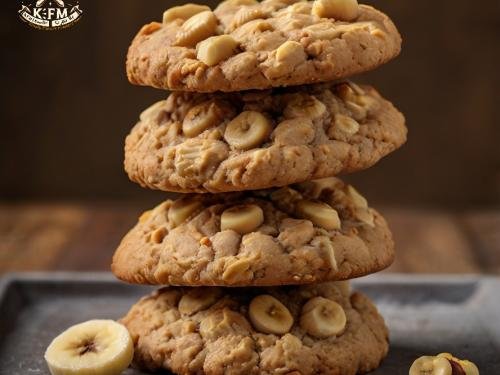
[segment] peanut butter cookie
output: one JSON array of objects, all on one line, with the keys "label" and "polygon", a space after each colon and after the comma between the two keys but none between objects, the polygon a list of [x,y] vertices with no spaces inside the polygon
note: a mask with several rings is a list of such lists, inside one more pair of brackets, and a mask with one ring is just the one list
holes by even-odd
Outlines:
[{"label": "peanut butter cookie", "polygon": [[328,177],[369,167],[404,143],[407,131],[403,115],[372,88],[349,83],[325,84],[281,89],[225,94],[201,94],[176,92],[143,112],[138,123],[127,137],[125,147],[125,168],[130,178],[145,187],[175,192],[223,192],[260,189],[287,185],[312,179]]},{"label": "peanut butter cookie", "polygon": [[266,286],[292,284],[306,284],[316,282],[349,279],[378,271],[392,264],[394,253],[392,237],[385,221],[352,186],[346,184],[335,177],[303,183],[292,187],[246,192],[209,195],[187,195],[174,201],[167,200],[152,210],[144,213],[135,227],[125,236],[113,257],[112,270],[117,277],[127,282],[145,284],[200,286]]},{"label": "peanut butter cookie", "polygon": [[127,59],[127,72],[130,82],[164,89],[201,92],[236,91],[325,82],[346,77],[375,68],[398,55],[401,47],[401,37],[391,20],[384,14],[369,6],[359,5],[356,0],[320,0],[310,1],[288,0],[228,0],[221,3],[213,11],[206,5],[188,4],[174,7],[165,11],[162,23],[154,22],[145,25],[139,32],[130,46]]},{"label": "peanut butter cookie", "polygon": [[351,293],[347,283],[329,283],[298,287],[227,289],[214,287],[198,288],[164,288],[140,300],[121,321],[128,328],[135,344],[135,365],[150,370],[168,369],[176,374],[200,374],[269,375],[274,374],[303,375],[322,374],[353,375],[369,372],[377,367],[388,352],[388,333],[382,317],[369,299],[359,292]]}]

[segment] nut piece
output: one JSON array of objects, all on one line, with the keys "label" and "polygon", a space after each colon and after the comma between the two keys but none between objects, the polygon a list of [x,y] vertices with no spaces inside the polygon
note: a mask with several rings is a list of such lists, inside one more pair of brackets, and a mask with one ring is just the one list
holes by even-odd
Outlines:
[{"label": "nut piece", "polygon": [[229,35],[221,35],[219,36],[214,36],[204,40],[197,45],[197,58],[204,63],[209,66],[213,66],[226,59],[233,55],[239,43]]},{"label": "nut piece", "polygon": [[209,7],[205,5],[193,4],[192,2],[187,4],[173,7],[167,10],[163,14],[163,24],[168,23],[177,19],[187,20],[194,15],[200,13],[204,11],[210,11]]},{"label": "nut piece", "polygon": [[226,266],[222,276],[223,280],[231,284],[238,282],[238,281],[249,280],[253,277],[253,271],[249,268],[251,268],[251,258],[242,258],[233,262]]},{"label": "nut piece", "polygon": [[295,66],[302,62],[306,60],[306,54],[302,45],[295,41],[287,41],[280,45],[276,51],[276,58],[277,62],[284,63],[288,64],[292,66]]},{"label": "nut piece", "polygon": [[221,216],[221,231],[230,229],[235,231],[240,234],[244,234],[252,232],[262,224],[264,220],[264,215],[262,210],[259,206],[251,204],[245,204],[232,207],[224,211]]},{"label": "nut piece", "polygon": [[242,150],[247,150],[256,147],[265,141],[271,133],[272,129],[271,123],[269,119],[265,117],[262,113],[254,111],[244,111],[237,116],[230,122],[227,125],[224,135],[225,140],[234,148]]},{"label": "nut piece", "polygon": [[221,295],[221,291],[219,288],[209,287],[204,287],[191,289],[190,291],[183,295],[179,302],[178,307],[180,313],[184,315],[188,315],[190,316],[202,310],[206,309],[215,303],[219,299]]},{"label": "nut piece", "polygon": [[176,227],[184,222],[190,218],[196,213],[201,210],[202,204],[199,200],[188,197],[182,197],[184,198],[177,199],[168,210],[168,219],[173,225],[173,227]]},{"label": "nut piece", "polygon": [[277,334],[280,335],[287,333],[291,328],[293,324],[293,318],[289,310],[277,299],[269,295],[259,295],[252,300],[249,306],[249,316],[254,328],[263,333]]},{"label": "nut piece", "polygon": [[344,331],[346,324],[346,315],[341,305],[333,301],[323,297],[314,297],[305,304],[302,309],[302,314],[300,320],[300,325],[308,334],[318,338],[325,338],[336,335],[340,335]]},{"label": "nut piece", "polygon": [[339,217],[337,211],[327,204],[322,202],[318,202],[307,200],[302,200],[297,203],[296,208],[297,213],[303,218],[310,220],[314,224],[328,230],[340,229],[341,225]]},{"label": "nut piece", "polygon": [[348,135],[352,135],[356,134],[359,130],[360,125],[359,124],[356,120],[350,117],[341,114],[337,114],[336,116],[335,114],[335,120],[334,124],[336,129],[340,130],[343,133]]},{"label": "nut piece", "polygon": [[207,129],[216,125],[222,120],[222,112],[215,101],[207,101],[191,108],[187,113],[183,121],[182,128],[184,134],[188,137],[195,137]]},{"label": "nut piece", "polygon": [[443,357],[427,356],[422,356],[415,360],[411,366],[409,371],[409,375],[452,375],[452,368],[449,360]]},{"label": "nut piece", "polygon": [[191,17],[183,24],[181,29],[178,31],[174,45],[178,46],[191,47],[195,46],[199,42],[215,34],[217,26],[217,19],[211,11],[207,10],[196,14]]},{"label": "nut piece", "polygon": [[346,191],[345,191],[348,197],[355,207],[364,208],[368,208],[368,203],[366,199],[352,186],[348,184]]},{"label": "nut piece", "polygon": [[315,0],[313,4],[312,10],[312,14],[317,16],[321,18],[332,18],[343,21],[351,21],[358,17],[359,8],[357,0]]}]

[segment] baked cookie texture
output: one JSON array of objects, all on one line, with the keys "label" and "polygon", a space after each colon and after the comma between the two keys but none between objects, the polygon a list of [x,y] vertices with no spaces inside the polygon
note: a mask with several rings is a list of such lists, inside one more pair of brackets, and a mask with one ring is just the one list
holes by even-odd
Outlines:
[{"label": "baked cookie texture", "polygon": [[177,192],[222,192],[263,189],[365,169],[402,145],[406,140],[407,131],[403,115],[389,102],[381,97],[373,88],[366,86],[361,87],[351,82],[342,82],[280,89],[224,94],[203,94],[174,92],[166,100],[158,102],[143,112],[125,142],[125,168],[130,178],[144,187]]},{"label": "baked cookie texture", "polygon": [[309,286],[270,288],[224,289],[212,287],[195,289],[174,287],[164,288],[140,300],[121,321],[128,328],[135,344],[135,365],[150,370],[168,369],[176,374],[287,374],[299,375],[320,374],[353,375],[369,372],[378,366],[388,351],[388,331],[375,306],[363,294],[355,292],[351,294],[346,286],[331,282]]},{"label": "baked cookie texture", "polygon": [[229,0],[221,3],[213,12],[206,6],[192,4],[173,8],[164,14],[163,23],[153,22],[142,27],[129,48],[126,65],[128,77],[131,83],[173,90],[204,92],[248,90],[331,81],[376,68],[398,55],[401,47],[401,38],[394,24],[386,15],[369,6],[359,5],[354,1],[346,1],[347,5],[329,5],[328,1],[266,0],[259,2],[252,0]]},{"label": "baked cookie texture", "polygon": [[313,283],[324,281],[349,279],[378,271],[389,266],[394,259],[394,245],[390,231],[383,217],[367,205],[367,201],[351,186],[336,178],[328,178],[283,188],[249,192],[208,195],[188,195],[175,201],[167,200],[152,210],[144,213],[135,227],[125,236],[114,255],[111,269],[118,278],[131,283],[196,286],[264,286]]}]

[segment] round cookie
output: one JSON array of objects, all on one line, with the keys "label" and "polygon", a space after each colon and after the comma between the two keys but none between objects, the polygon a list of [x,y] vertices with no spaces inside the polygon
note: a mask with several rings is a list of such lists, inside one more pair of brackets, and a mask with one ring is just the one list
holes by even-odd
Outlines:
[{"label": "round cookie", "polygon": [[112,270],[117,277],[130,283],[149,284],[197,286],[264,286],[311,283],[325,281],[349,279],[378,271],[390,265],[394,257],[394,246],[391,234],[384,219],[374,210],[368,207],[367,201],[352,187],[335,178],[307,182],[293,187],[238,193],[230,193],[210,195],[187,195],[175,201],[169,200],[142,215],[137,224],[123,239],[113,257]]},{"label": "round cookie", "polygon": [[310,1],[288,0],[229,0],[220,3],[213,12],[207,6],[190,4],[171,8],[164,13],[163,23],[153,22],[144,26],[135,37],[129,49],[127,59],[127,74],[131,83],[173,90],[203,92],[236,91],[326,82],[346,77],[376,68],[398,55],[401,47],[401,37],[391,20],[383,13],[367,5],[358,5],[356,0],[320,0]]},{"label": "round cookie", "polygon": [[181,192],[221,192],[263,189],[360,170],[371,166],[405,142],[407,132],[403,115],[389,102],[384,99],[371,87],[362,87],[348,82],[336,84],[325,84],[274,90],[226,94],[200,94],[176,92],[144,111],[125,143],[125,169],[132,180],[152,189]]},{"label": "round cookie", "polygon": [[212,287],[202,288],[164,288],[140,300],[121,321],[128,329],[135,344],[135,365],[148,370],[168,369],[176,374],[198,374],[269,375],[274,374],[303,375],[322,374],[353,375],[369,372],[377,367],[388,352],[388,332],[383,319],[371,301],[361,293],[350,293],[346,286],[333,282],[299,287],[224,289]]}]

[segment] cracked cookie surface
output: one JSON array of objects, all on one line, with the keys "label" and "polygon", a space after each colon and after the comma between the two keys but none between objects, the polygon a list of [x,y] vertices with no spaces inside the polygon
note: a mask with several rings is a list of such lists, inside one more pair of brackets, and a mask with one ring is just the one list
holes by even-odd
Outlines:
[{"label": "cracked cookie surface", "polygon": [[202,194],[187,195],[175,201],[168,200],[141,216],[138,223],[124,238],[113,256],[112,271],[119,278],[130,283],[149,284],[199,286],[244,286],[306,284],[323,281],[349,279],[378,271],[390,265],[394,257],[394,246],[391,234],[383,217],[370,207],[365,199],[351,186],[336,178],[326,178],[279,189],[210,195]]},{"label": "cracked cookie surface", "polygon": [[[401,37],[391,20],[384,14],[369,6],[359,5],[353,0],[317,0],[313,2],[290,0],[265,0],[260,3],[254,0],[231,0],[220,3],[213,12],[206,6],[190,4],[173,8],[165,12],[162,23],[153,22],[144,26],[133,40],[127,56],[127,75],[131,83],[173,90],[205,92],[248,90],[331,81],[376,68],[398,55],[401,47]],[[345,5],[339,3],[345,3],[354,8],[345,12]]]},{"label": "cracked cookie surface", "polygon": [[[303,375],[322,374],[353,375],[368,372],[377,367],[388,352],[388,332],[383,319],[371,301],[361,293],[351,293],[347,283],[328,283],[297,287],[228,289],[214,287],[198,288],[168,287],[155,292],[136,303],[121,321],[128,329],[135,344],[135,365],[148,370],[168,369],[176,374],[284,374]],[[342,322],[343,330],[336,332],[332,331],[320,338],[312,328],[320,326],[328,330],[328,325],[323,325],[325,318],[332,319],[331,323]],[[319,314],[311,314],[320,301],[321,306],[335,306],[335,310],[323,311]],[[280,333],[266,333],[267,327],[281,329]],[[267,312],[272,311],[274,315],[261,315]],[[288,323],[283,330],[283,322]]]},{"label": "cracked cookie surface", "polygon": [[125,169],[132,180],[147,188],[180,192],[219,192],[253,190],[286,185],[311,179],[327,177],[368,168],[406,142],[407,131],[403,115],[389,102],[382,98],[373,88],[366,86],[361,87],[351,82],[324,84],[282,89],[225,94],[172,93],[166,100],[158,102],[143,112],[125,142]]}]

